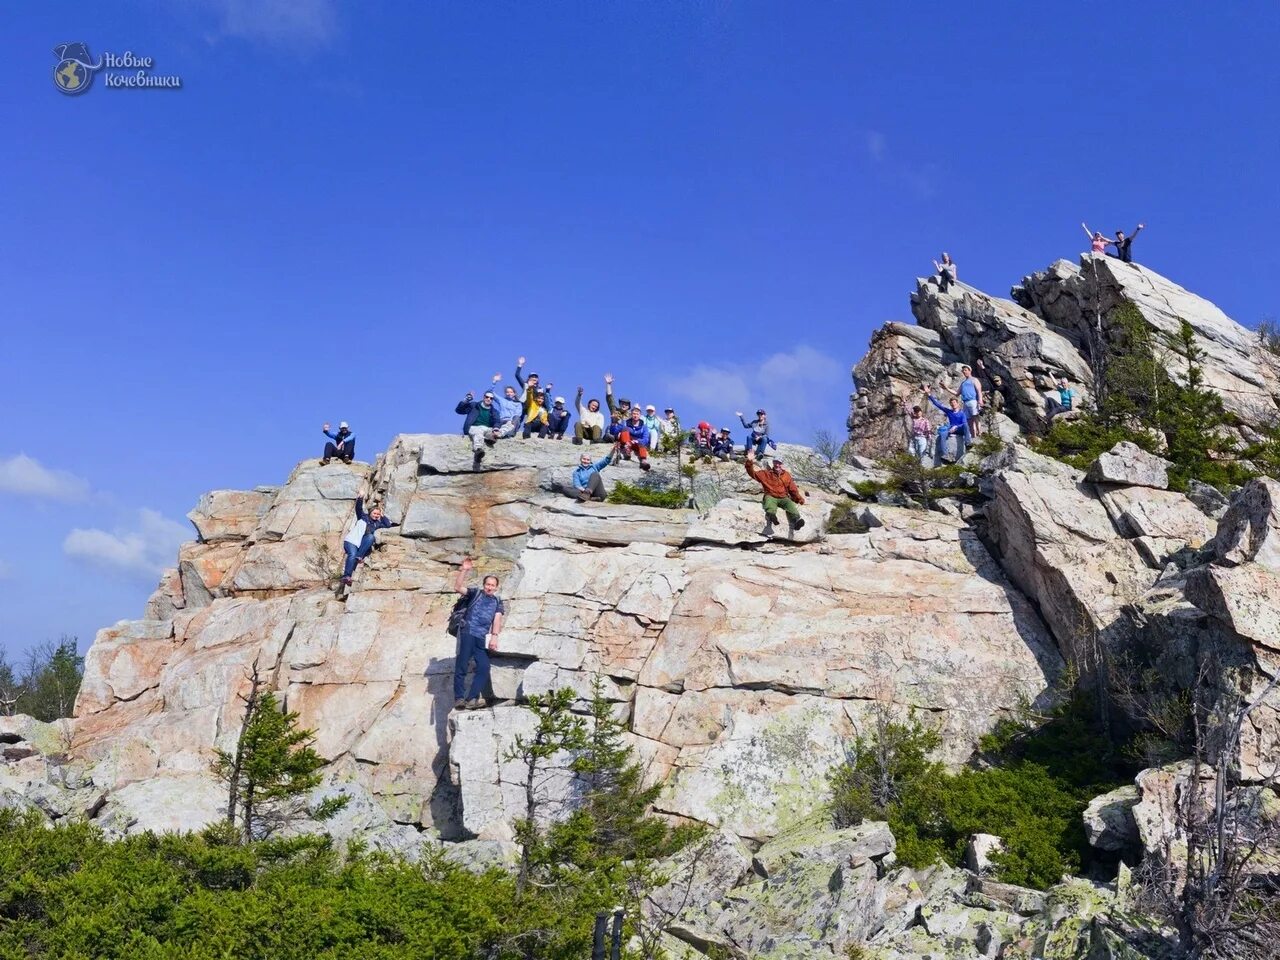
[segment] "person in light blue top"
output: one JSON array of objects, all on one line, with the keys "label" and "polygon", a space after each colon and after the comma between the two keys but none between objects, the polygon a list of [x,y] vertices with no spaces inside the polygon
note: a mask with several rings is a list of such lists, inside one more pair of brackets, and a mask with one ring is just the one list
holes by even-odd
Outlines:
[{"label": "person in light blue top", "polygon": [[752,451],[757,459],[764,459],[767,448],[777,449],[776,444],[769,436],[769,428],[766,411],[760,408],[756,412],[756,418],[751,421],[746,420],[741,411],[736,412],[742,425],[751,431],[744,447],[744,453]]},{"label": "person in light blue top", "polygon": [[1073,410],[1074,400],[1074,392],[1070,388],[1066,376],[1060,377],[1054,390],[1046,399],[1046,415],[1051,422],[1058,414]]},{"label": "person in light blue top", "polygon": [[572,481],[575,497],[584,502],[595,500],[604,502],[607,497],[600,472],[612,463],[613,456],[611,452],[594,464],[586,453],[581,456],[579,466],[573,470]]},{"label": "person in light blue top", "polygon": [[979,380],[973,375],[972,368],[967,364],[962,367],[963,379],[957,392],[968,419],[969,431],[972,437],[976,437],[981,435],[979,415],[984,405],[983,389]]},{"label": "person in light blue top", "polygon": [[955,456],[953,462],[959,463],[965,455],[969,438],[968,425],[968,417],[962,406],[959,398],[953,396],[950,401],[950,406],[945,406],[934,397],[931,389],[927,384],[924,391],[930,403],[947,416],[947,423],[938,428],[934,459],[935,467],[943,465],[948,436],[955,436]]}]

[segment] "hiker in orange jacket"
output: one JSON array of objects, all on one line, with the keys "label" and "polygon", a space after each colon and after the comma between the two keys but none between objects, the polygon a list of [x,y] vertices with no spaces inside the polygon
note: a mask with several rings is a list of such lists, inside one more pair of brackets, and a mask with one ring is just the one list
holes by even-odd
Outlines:
[{"label": "hiker in orange jacket", "polygon": [[754,451],[748,450],[745,465],[747,474],[761,485],[763,492],[762,504],[765,514],[766,522],[761,534],[767,537],[773,536],[776,520],[779,506],[786,512],[790,535],[805,525],[798,508],[805,500],[789,472],[785,470],[782,460],[774,457],[771,468],[762,470],[756,468]]}]

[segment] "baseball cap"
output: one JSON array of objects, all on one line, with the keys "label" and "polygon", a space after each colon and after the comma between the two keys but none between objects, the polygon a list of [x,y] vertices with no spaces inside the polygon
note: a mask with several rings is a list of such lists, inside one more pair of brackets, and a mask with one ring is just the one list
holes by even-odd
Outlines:
[{"label": "baseball cap", "polygon": [[560,396],[556,396],[554,400],[554,404],[563,404],[566,402],[564,397]]},{"label": "baseball cap", "polygon": [[349,425],[346,421],[342,421],[339,425],[339,429],[349,429]]},{"label": "baseball cap", "polygon": [[650,404],[645,407],[646,411],[652,411],[656,412],[656,407],[652,404]]}]

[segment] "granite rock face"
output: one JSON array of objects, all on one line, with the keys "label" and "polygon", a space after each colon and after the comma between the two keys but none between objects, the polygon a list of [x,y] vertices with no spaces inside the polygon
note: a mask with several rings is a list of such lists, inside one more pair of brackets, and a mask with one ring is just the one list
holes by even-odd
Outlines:
[{"label": "granite rock face", "polygon": [[[1045,698],[1063,664],[1046,626],[963,521],[944,515],[878,508],[878,526],[866,534],[826,535],[826,519],[838,497],[807,484],[806,526],[792,538],[764,539],[757,487],[739,464],[699,464],[697,479],[717,497],[699,510],[580,503],[561,492],[579,450],[564,442],[510,440],[493,447],[478,473],[461,436],[401,436],[371,466],[303,462],[279,488],[210,494],[192,515],[204,538],[182,548],[177,577],[165,576],[143,619],[103,629],[89,652],[71,752],[107,796],[103,822],[122,832],[158,827],[192,828],[217,815],[219,789],[207,773],[211,751],[234,743],[243,695],[254,667],[317,734],[316,748],[331,764],[331,776],[378,806],[388,819],[448,839],[508,843],[524,802],[520,768],[507,758],[512,743],[533,722],[524,697],[570,686],[584,706],[596,675],[628,724],[628,737],[651,778],[666,784],[657,809],[760,842],[809,815],[825,801],[826,775],[878,703],[925,710],[941,724],[948,761],[962,762],[980,735],[1020,703]],[[509,703],[484,711],[452,712],[455,641],[444,632],[455,571],[464,554],[476,558],[477,574],[497,573],[508,612],[494,663],[493,693]],[[399,526],[385,532],[342,599],[332,591],[354,498],[380,502]],[[553,773],[544,786],[551,799],[573,797],[573,777]],[[640,481],[636,463],[606,469],[608,481]],[[802,449],[782,451],[798,474],[811,465]],[[674,464],[661,459],[651,475],[675,476]],[[175,797],[194,798],[174,821]]]}]

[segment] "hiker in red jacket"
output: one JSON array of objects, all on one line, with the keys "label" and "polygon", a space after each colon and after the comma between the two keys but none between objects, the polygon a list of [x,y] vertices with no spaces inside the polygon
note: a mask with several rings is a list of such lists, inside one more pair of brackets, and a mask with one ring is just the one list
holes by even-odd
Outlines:
[{"label": "hiker in red jacket", "polygon": [[777,510],[780,506],[787,514],[790,535],[803,526],[805,522],[801,516],[798,506],[806,501],[780,459],[774,457],[770,470],[756,470],[754,451],[748,450],[746,457],[746,472],[761,485],[763,492],[762,504],[765,513],[766,523],[760,534],[771,538],[774,533],[774,525],[777,521]]}]

